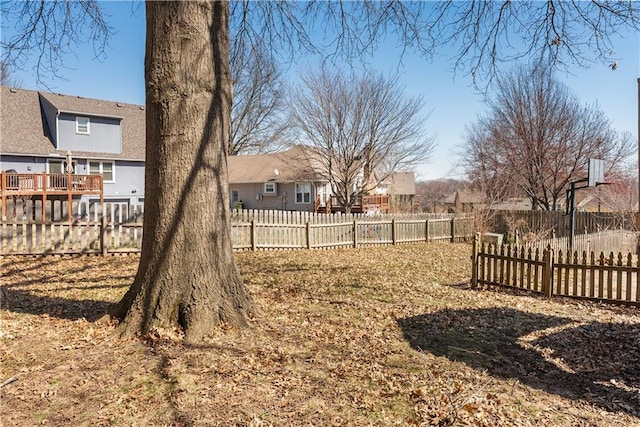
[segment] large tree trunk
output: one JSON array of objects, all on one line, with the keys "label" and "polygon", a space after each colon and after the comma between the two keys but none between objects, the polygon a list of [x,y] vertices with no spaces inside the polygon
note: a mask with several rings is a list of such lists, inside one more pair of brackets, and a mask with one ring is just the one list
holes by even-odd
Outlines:
[{"label": "large tree trunk", "polygon": [[146,4],[147,33],[145,67],[146,79],[146,157],[144,233],[140,263],[134,283],[112,314],[122,320],[121,329],[123,333],[147,333],[156,328],[182,327],[187,341],[198,341],[220,323],[243,326],[255,311],[254,304],[243,284],[232,253],[227,176],[227,147],[232,97],[232,87],[228,58],[228,26],[229,10],[227,2],[151,1]]}]

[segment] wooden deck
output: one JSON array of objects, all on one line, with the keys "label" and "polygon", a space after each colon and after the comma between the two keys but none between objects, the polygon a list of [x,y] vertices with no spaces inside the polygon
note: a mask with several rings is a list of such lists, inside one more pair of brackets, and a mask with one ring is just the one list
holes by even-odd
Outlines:
[{"label": "wooden deck", "polygon": [[[52,196],[57,197],[66,196],[70,205],[74,197],[79,197],[85,195],[95,195],[100,197],[100,202],[103,203],[103,177],[99,175],[59,174],[35,173],[11,173],[3,171],[0,175],[0,189],[2,201],[2,219],[6,221],[7,198],[32,198],[41,199],[45,203],[48,197]],[[69,221],[72,221],[72,213],[69,209]],[[46,220],[43,208],[42,221]]]},{"label": "wooden deck", "polygon": [[[351,213],[389,213],[390,207],[388,195],[361,195],[351,208]],[[343,212],[343,210],[337,202],[337,198],[335,196],[331,196],[325,205],[321,205],[319,197],[316,200],[314,206],[314,212],[319,213],[328,213]]]}]

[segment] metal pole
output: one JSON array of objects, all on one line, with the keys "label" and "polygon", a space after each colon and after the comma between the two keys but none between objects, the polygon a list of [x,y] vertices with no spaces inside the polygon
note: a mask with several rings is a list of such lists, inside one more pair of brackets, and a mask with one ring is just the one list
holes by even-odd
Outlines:
[{"label": "metal pole", "polygon": [[575,182],[571,182],[570,187],[570,198],[569,202],[570,214],[570,222],[569,245],[569,250],[573,252],[573,247],[575,231],[575,190],[576,192],[575,186]]}]

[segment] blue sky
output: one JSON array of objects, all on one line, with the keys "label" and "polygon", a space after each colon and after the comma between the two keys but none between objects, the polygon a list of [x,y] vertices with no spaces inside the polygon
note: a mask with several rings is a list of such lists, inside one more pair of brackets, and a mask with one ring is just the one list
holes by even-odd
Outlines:
[{"label": "blue sky", "polygon": [[[416,170],[419,179],[433,179],[443,177],[460,177],[454,169],[457,160],[455,155],[463,142],[464,129],[485,111],[481,96],[472,88],[470,78],[462,75],[454,76],[451,70],[451,64],[444,53],[430,61],[416,55],[406,55],[398,68],[399,52],[390,47],[385,47],[378,52],[371,63],[382,71],[399,73],[407,95],[423,96],[426,100],[426,112],[430,112],[430,118],[426,123],[427,131],[434,136],[437,146],[429,162],[419,166]],[[138,104],[144,104],[144,51],[145,37],[143,8],[122,2],[105,2],[104,7],[110,17],[109,22],[117,31],[112,38],[104,60],[93,59],[93,48],[89,44],[78,49],[76,55],[68,58],[67,69],[61,70],[66,80],[55,79],[48,82],[49,89],[54,92]],[[615,55],[618,60],[618,69],[613,71],[605,65],[597,64],[588,69],[573,67],[570,75],[558,74],[558,78],[564,81],[575,95],[584,103],[596,103],[612,121],[616,130],[630,132],[637,137],[638,127],[638,99],[637,80],[640,75],[640,34],[630,34],[626,38],[615,41]],[[24,89],[48,89],[36,86],[32,69],[13,73]],[[4,37],[10,35],[10,29],[3,28]]]}]

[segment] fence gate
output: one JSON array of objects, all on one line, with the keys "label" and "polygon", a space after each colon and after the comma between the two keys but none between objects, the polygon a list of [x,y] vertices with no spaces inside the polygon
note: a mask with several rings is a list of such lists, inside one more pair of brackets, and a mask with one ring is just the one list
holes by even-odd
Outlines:
[{"label": "fence gate", "polygon": [[640,261],[630,253],[625,256],[620,252],[617,256],[612,252],[606,257],[603,252],[598,256],[592,251],[589,256],[585,251],[581,254],[576,251],[571,253],[556,252],[550,247],[544,249],[521,246],[487,244],[480,242],[476,236],[473,243],[471,284],[473,288],[488,285],[506,286],[544,294],[548,297],[560,296],[640,306],[640,293],[637,286],[640,281]]}]

